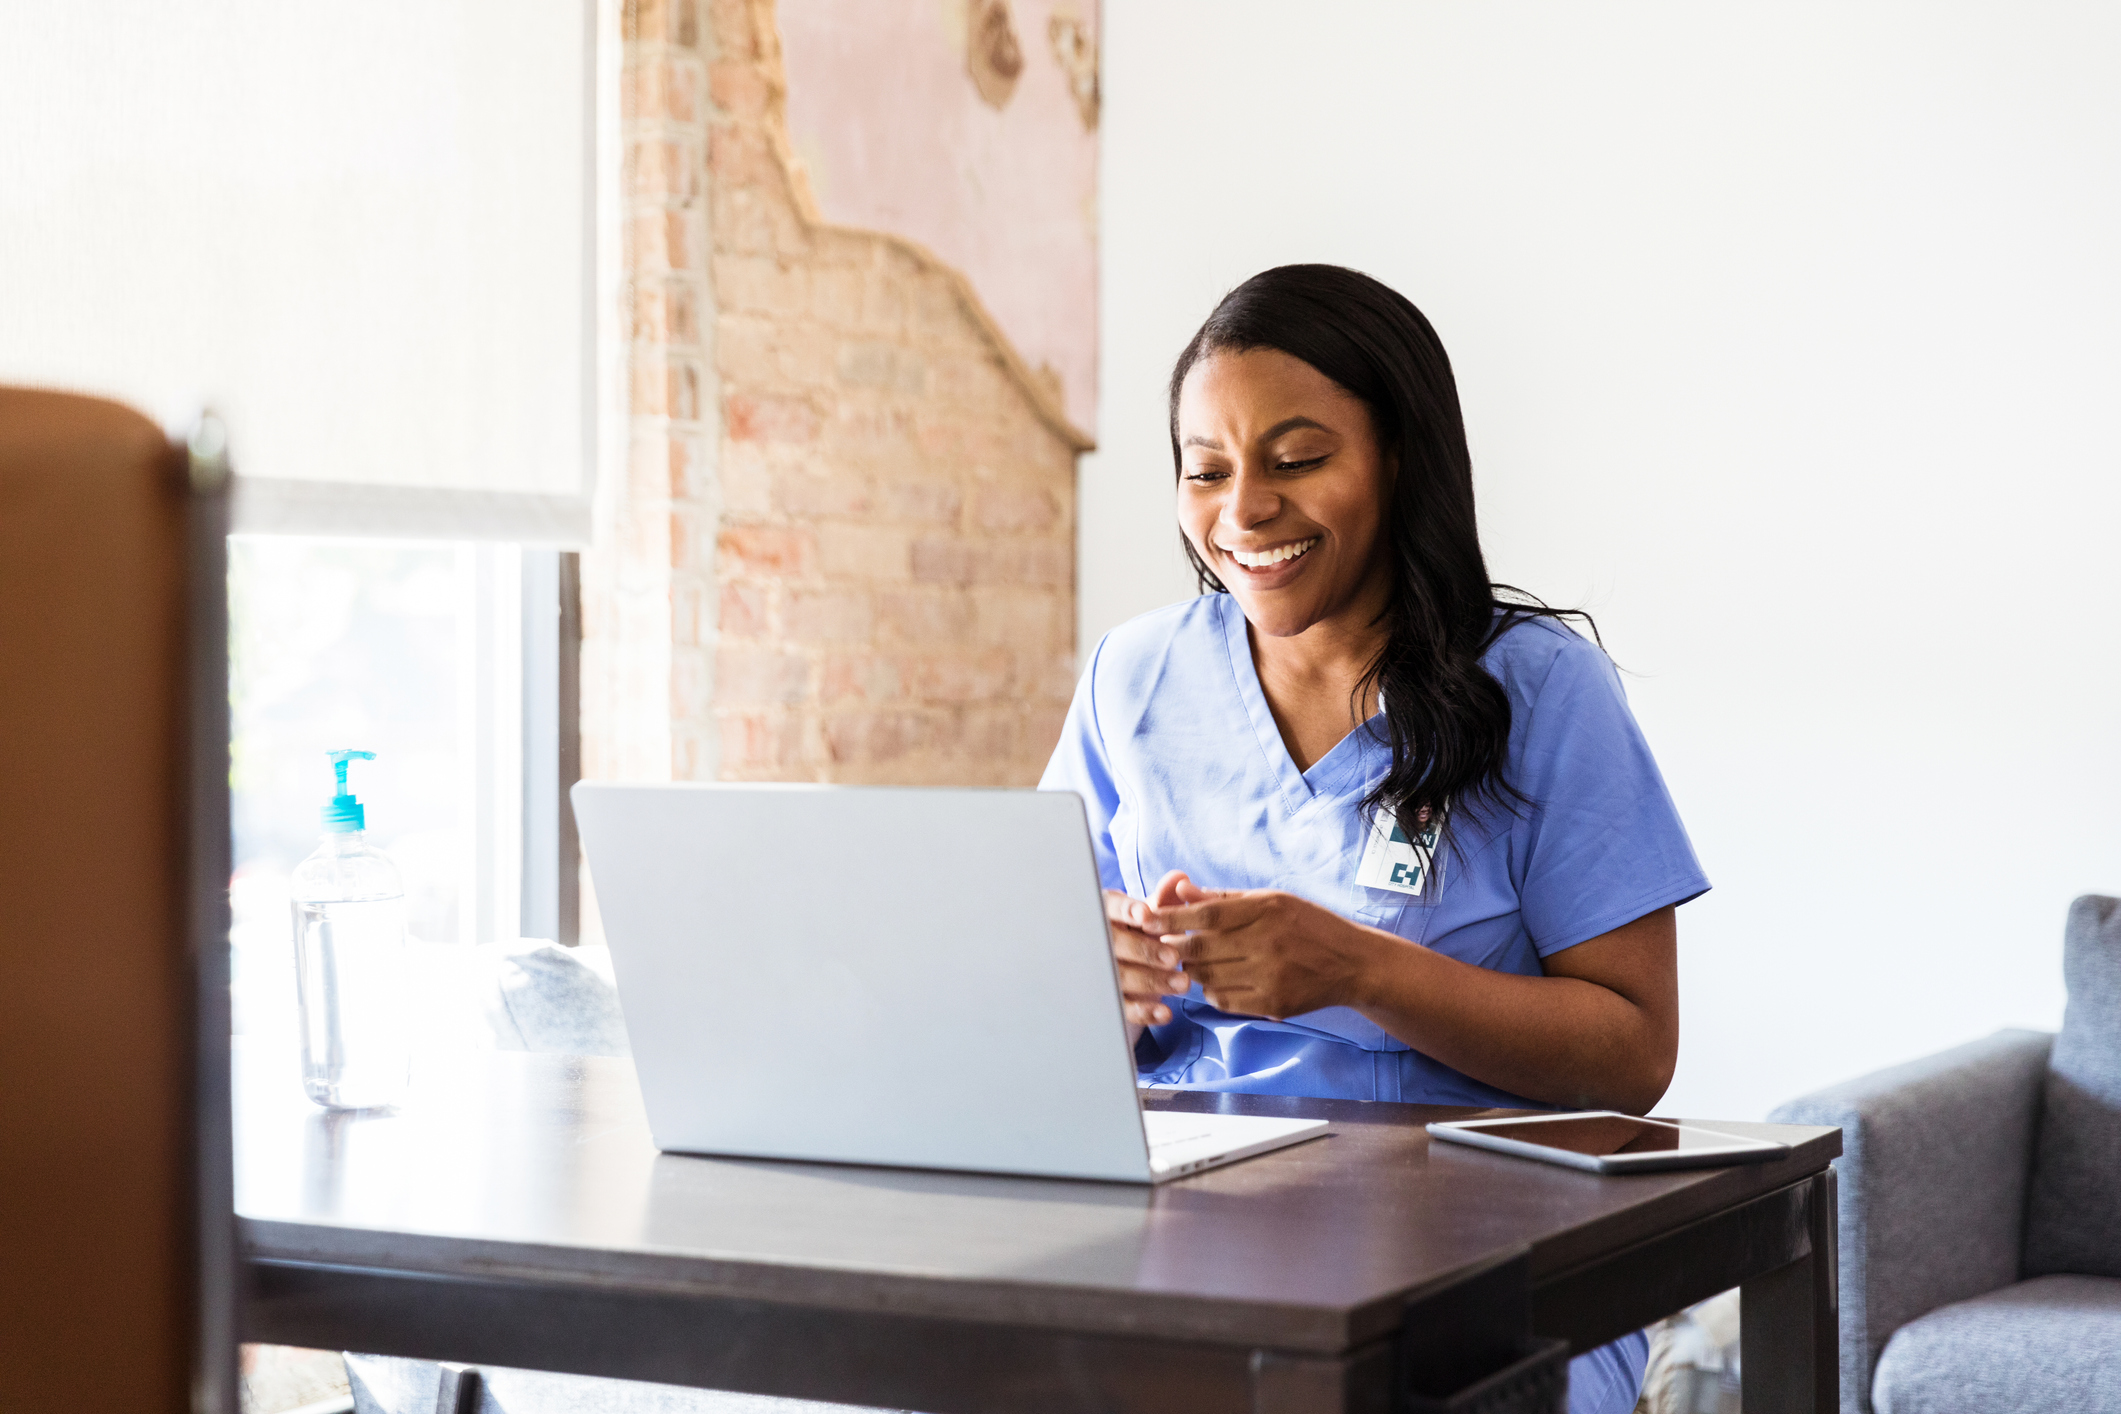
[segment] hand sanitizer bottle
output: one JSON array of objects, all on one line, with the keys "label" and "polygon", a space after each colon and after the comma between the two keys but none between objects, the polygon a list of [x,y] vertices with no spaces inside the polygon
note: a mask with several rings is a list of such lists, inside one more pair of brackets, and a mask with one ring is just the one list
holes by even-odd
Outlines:
[{"label": "hand sanitizer bottle", "polygon": [[404,1011],[405,905],[398,869],[387,856],[365,844],[365,809],[348,790],[348,761],[374,759],[368,751],[337,750],[327,753],[334,765],[337,792],[322,809],[323,844],[293,871],[292,890],[304,1086],[310,1100],[331,1109],[359,1109],[391,1105],[402,1099],[409,1077],[409,1042]]}]

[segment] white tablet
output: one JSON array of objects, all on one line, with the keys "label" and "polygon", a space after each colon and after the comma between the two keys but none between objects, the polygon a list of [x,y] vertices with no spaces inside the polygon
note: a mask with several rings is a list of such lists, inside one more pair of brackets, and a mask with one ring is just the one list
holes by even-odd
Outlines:
[{"label": "white tablet", "polygon": [[1435,1122],[1425,1127],[1433,1138],[1600,1173],[1625,1173],[1763,1162],[1788,1156],[1788,1145],[1722,1133],[1687,1122],[1637,1117],[1607,1110],[1484,1120]]}]

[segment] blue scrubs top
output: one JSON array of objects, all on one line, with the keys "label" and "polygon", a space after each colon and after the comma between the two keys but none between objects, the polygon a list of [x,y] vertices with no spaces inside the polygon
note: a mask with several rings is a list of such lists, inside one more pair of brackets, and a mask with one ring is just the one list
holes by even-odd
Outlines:
[{"label": "blue scrubs top", "polygon": [[[1242,610],[1230,594],[1209,594],[1141,616],[1101,640],[1078,687],[1042,788],[1076,790],[1086,804],[1103,885],[1143,898],[1168,870],[1183,869],[1202,888],[1281,889],[1469,964],[1539,976],[1541,959],[1709,888],[1610,660],[1596,645],[1551,620],[1523,620],[1494,642],[1482,662],[1509,695],[1512,712],[1506,779],[1532,802],[1517,809],[1458,807],[1432,876],[1361,868],[1372,830],[1358,804],[1390,767],[1381,716],[1353,731],[1306,772],[1290,759],[1258,681]],[[1146,1030],[1136,1051],[1144,1083],[1241,1092],[1453,1105],[1530,1107],[1535,1104],[1413,1051],[1350,1008],[1332,1007],[1280,1021],[1230,1015],[1208,1005],[1197,984],[1189,997],[1171,999],[1173,1021]]]}]

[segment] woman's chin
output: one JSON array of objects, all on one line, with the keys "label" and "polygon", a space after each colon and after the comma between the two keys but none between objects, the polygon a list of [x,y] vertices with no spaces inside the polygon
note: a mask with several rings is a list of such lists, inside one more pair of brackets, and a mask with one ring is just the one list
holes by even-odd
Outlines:
[{"label": "woman's chin", "polygon": [[1291,602],[1297,597],[1284,591],[1258,590],[1246,585],[1230,585],[1231,590],[1252,629],[1269,637],[1288,638],[1299,636],[1318,622],[1314,604]]}]

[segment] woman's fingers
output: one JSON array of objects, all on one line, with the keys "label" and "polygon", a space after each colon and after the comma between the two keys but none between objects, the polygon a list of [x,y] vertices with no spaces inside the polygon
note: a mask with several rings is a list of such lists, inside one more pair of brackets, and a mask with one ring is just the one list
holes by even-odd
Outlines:
[{"label": "woman's fingers", "polygon": [[1201,901],[1156,910],[1155,921],[1165,935],[1193,932],[1229,932],[1245,927],[1256,921],[1270,905],[1275,896],[1269,893],[1250,893],[1234,891],[1205,893]]},{"label": "woman's fingers", "polygon": [[1173,983],[1171,974],[1121,962],[1119,970],[1125,1015],[1130,1022],[1147,1025],[1158,1025],[1170,1021],[1170,1009],[1162,1000],[1163,995],[1183,992],[1188,985],[1181,979]]},{"label": "woman's fingers", "polygon": [[1167,873],[1149,894],[1154,907],[1159,909],[1173,907],[1193,900],[1186,896],[1190,893],[1198,894],[1198,890],[1184,871],[1174,870]]},{"label": "woman's fingers", "polygon": [[1161,1025],[1170,1022],[1171,1014],[1168,1006],[1157,1000],[1143,1000],[1128,998],[1124,1004],[1124,1016],[1129,1023],[1145,1026]]},{"label": "woman's fingers", "polygon": [[1185,994],[1197,981],[1215,1006],[1241,1014],[1251,1014],[1263,994],[1251,982],[1246,964],[1252,949],[1237,942],[1232,935],[1258,921],[1273,904],[1273,894],[1201,889],[1182,871],[1170,871],[1152,891],[1153,903],[1110,889],[1103,894],[1127,1021],[1139,1025],[1159,1025],[1170,1021],[1171,1010],[1162,997]]},{"label": "woman's fingers", "polygon": [[1124,925],[1115,925],[1110,928],[1114,956],[1123,963],[1136,963],[1175,975],[1181,965],[1182,955],[1178,946],[1163,941],[1158,937]]},{"label": "woman's fingers", "polygon": [[1120,960],[1117,969],[1123,994],[1130,996],[1151,997],[1166,995],[1183,995],[1191,985],[1184,975],[1163,969],[1144,966]]},{"label": "woman's fingers", "polygon": [[1108,922],[1119,928],[1128,929],[1153,938],[1168,930],[1162,927],[1158,911],[1148,903],[1115,890],[1106,890],[1103,895]]},{"label": "woman's fingers", "polygon": [[[1160,995],[1185,993],[1191,987],[1180,967],[1179,950],[1135,926],[1131,919],[1151,911],[1141,902],[1116,891],[1105,891],[1111,946],[1131,1009],[1135,997],[1153,1000]],[[1169,1020],[1167,1009],[1161,1020]],[[1130,1011],[1130,1019],[1140,1020]]]},{"label": "woman's fingers", "polygon": [[[1202,889],[1183,871],[1174,870],[1164,875],[1152,892],[1153,902],[1137,899],[1116,890],[1103,891],[1108,920],[1155,935],[1242,925],[1235,921],[1220,923],[1198,921],[1222,916],[1202,909],[1213,910],[1221,900],[1257,903],[1257,896],[1249,896],[1243,891]],[[1256,906],[1229,916],[1247,921],[1259,911]]]},{"label": "woman's fingers", "polygon": [[1195,885],[1186,875],[1175,873],[1171,878],[1175,880],[1173,905],[1200,903],[1219,895],[1220,891],[1205,890]]},{"label": "woman's fingers", "polygon": [[1124,992],[1148,995],[1183,995],[1190,990],[1191,982],[1186,973],[1177,967],[1153,962],[1134,962],[1116,954]]},{"label": "woman's fingers", "polygon": [[1117,968],[1122,990],[1125,995],[1151,997],[1183,994],[1190,985],[1186,979],[1161,969],[1120,962]]},{"label": "woman's fingers", "polygon": [[1185,968],[1190,975],[1199,976],[1201,968],[1211,964],[1227,964],[1245,961],[1253,950],[1229,934],[1217,932],[1192,932],[1166,935],[1159,940],[1159,946],[1176,955],[1176,964]]},{"label": "woman's fingers", "polygon": [[1165,934],[1172,935],[1189,932],[1225,931],[1234,925],[1231,906],[1225,901],[1218,900],[1203,903],[1189,904],[1161,910],[1157,913],[1157,922]]}]

